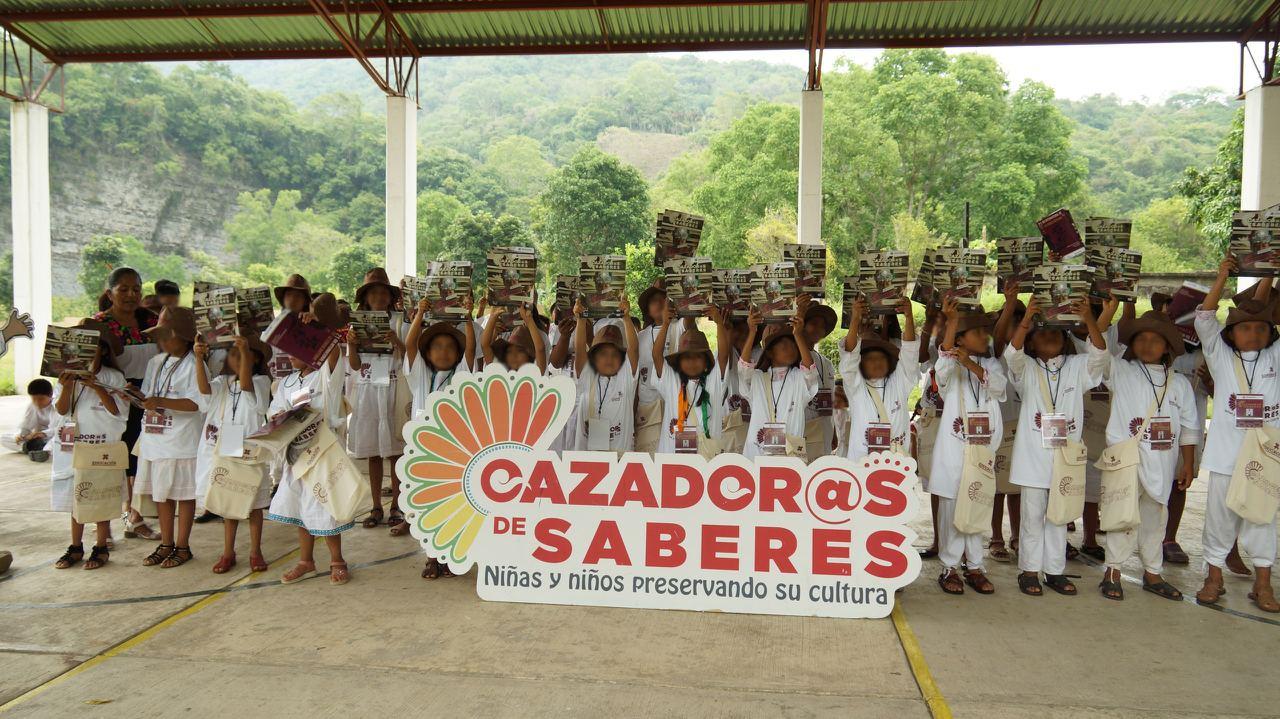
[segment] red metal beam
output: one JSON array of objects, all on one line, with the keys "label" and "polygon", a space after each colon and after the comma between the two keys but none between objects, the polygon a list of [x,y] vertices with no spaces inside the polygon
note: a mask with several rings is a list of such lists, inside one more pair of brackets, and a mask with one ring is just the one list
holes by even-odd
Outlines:
[{"label": "red metal beam", "polygon": [[1260,15],[1240,37],[1239,42],[1244,43],[1250,42],[1259,32],[1263,31],[1280,12],[1280,0],[1274,0],[1270,6]]},{"label": "red metal beam", "polygon": [[24,43],[33,48],[51,62],[57,64],[63,64],[62,60],[41,43],[35,41],[24,31],[17,28],[6,18],[0,20],[0,26],[11,35],[23,41]]}]

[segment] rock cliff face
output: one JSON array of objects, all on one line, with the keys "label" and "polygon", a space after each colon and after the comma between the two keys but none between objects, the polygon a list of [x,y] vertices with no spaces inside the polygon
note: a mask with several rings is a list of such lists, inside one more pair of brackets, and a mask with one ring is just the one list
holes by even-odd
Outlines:
[{"label": "rock cliff face", "polygon": [[[150,251],[185,255],[196,249],[226,259],[224,223],[235,213],[237,193],[250,188],[232,182],[212,180],[198,171],[187,170],[170,179],[159,179],[153,169],[134,158],[69,158],[54,151],[51,162],[51,223],[54,295],[73,296],[82,293],[77,279],[82,246],[95,236],[110,234],[131,235],[140,239]],[[11,201],[6,192],[0,207],[0,243],[11,245]],[[187,167],[199,167],[198,163],[188,162]]]}]

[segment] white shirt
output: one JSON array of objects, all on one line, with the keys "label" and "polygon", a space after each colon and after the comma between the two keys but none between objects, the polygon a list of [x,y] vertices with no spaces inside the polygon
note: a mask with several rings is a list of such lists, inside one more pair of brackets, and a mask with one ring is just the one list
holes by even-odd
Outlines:
[{"label": "white shirt", "polygon": [[[749,416],[751,412],[750,404],[741,387],[739,364],[741,358],[740,349],[732,348],[729,363],[725,370],[724,393],[724,410],[726,416],[736,410],[743,410],[744,414]],[[762,349],[757,345],[752,348],[750,363],[753,367],[759,359]]]},{"label": "white shirt", "polygon": [[858,460],[867,454],[867,436],[868,424],[882,422],[875,403],[870,394],[874,392],[880,396],[891,428],[891,442],[909,451],[909,439],[911,412],[909,397],[917,382],[919,371],[919,341],[903,342],[897,365],[889,376],[869,383],[863,376],[860,367],[862,355],[862,344],[860,340],[851,352],[844,349],[844,342],[840,343],[840,372],[849,406],[849,435],[841,439],[842,446],[846,451],[843,456]]},{"label": "white shirt", "polygon": [[[817,407],[817,393],[805,406],[805,413],[806,423],[816,420],[820,422],[822,431],[822,454],[831,452],[834,427],[832,416],[820,416]],[[819,379],[818,391],[834,392],[835,378],[836,371],[834,365],[815,348],[811,349],[811,353]]]},{"label": "white shirt", "polygon": [[[1196,402],[1190,383],[1183,376],[1160,365],[1144,365],[1138,361],[1113,358],[1107,383],[1111,390],[1112,404],[1106,431],[1107,445],[1111,446],[1127,440],[1137,433],[1147,415],[1169,418],[1173,436],[1173,447],[1165,450],[1151,449],[1149,427],[1139,442],[1138,478],[1145,492],[1159,504],[1167,504],[1180,454],[1176,447],[1199,444],[1202,429],[1196,418]],[[1164,396],[1157,406],[1157,392]]]},{"label": "white shirt", "polygon": [[[130,405],[122,399],[113,397],[117,410],[116,414],[109,413],[94,391],[77,382],[72,403],[66,415],[60,415],[55,412],[51,415],[50,440],[47,445],[51,454],[52,478],[61,479],[73,476],[72,451],[63,452],[58,437],[58,430],[70,423],[76,424],[73,442],[95,444],[119,441],[126,428]],[[124,386],[125,379],[122,373],[113,368],[101,367],[95,376],[100,384],[118,387]],[[55,402],[62,393],[61,383],[55,385]]]},{"label": "white shirt", "polygon": [[[611,377],[605,377],[598,374],[588,361],[577,380],[576,438],[574,447],[578,450],[631,451],[634,443],[634,403],[638,383],[629,360],[624,358],[621,368]],[[591,445],[592,431],[601,432],[607,431],[607,441],[598,445]],[[608,430],[595,430],[595,426],[605,426]],[[673,371],[668,367],[663,374]]]},{"label": "white shirt", "polygon": [[267,412],[268,417],[272,417],[293,407],[293,399],[299,392],[306,391],[310,394],[306,405],[312,408],[324,409],[326,379],[321,371],[312,371],[304,377],[296,370],[279,381]]},{"label": "white shirt", "polygon": [[[1098,349],[1089,342],[1084,354],[1061,355],[1046,361],[1034,360],[1010,344],[1005,348],[1004,358],[1022,401],[1010,470],[1010,481],[1021,486],[1045,489],[1049,488],[1052,472],[1054,450],[1043,446],[1041,430],[1041,415],[1054,413],[1066,415],[1068,440],[1080,442],[1084,428],[1085,393],[1101,383],[1111,356],[1106,349]],[[1048,388],[1050,397],[1046,398],[1041,386],[1042,379]],[[1055,371],[1059,372],[1056,381],[1049,377]]]},{"label": "white shirt", "polygon": [[[652,350],[661,328],[657,323],[638,331],[638,374],[639,384],[638,388],[639,404],[648,405],[662,397],[657,383],[653,376],[654,370]],[[662,353],[663,357],[678,350],[679,339],[684,330],[683,320],[677,319],[672,321],[667,333],[665,349]]]},{"label": "white shirt", "polygon": [[54,414],[53,402],[42,408],[29,403],[24,412],[23,419],[18,428],[18,435],[28,435],[39,432],[47,434]]},{"label": "white shirt", "polygon": [[[697,429],[699,436],[720,439],[723,428],[723,402],[719,400],[723,395],[723,373],[714,361],[703,384],[695,378],[682,382],[679,372],[668,364],[662,371],[661,377],[653,376],[648,384],[654,385],[657,396],[663,400],[663,421],[656,452],[661,453],[671,453],[675,451],[675,434],[680,424],[680,398],[682,386],[688,405],[688,414],[683,420],[684,430]],[[704,421],[702,401],[704,394],[710,400],[706,405],[706,416]]]},{"label": "white shirt", "polygon": [[[819,378],[816,364],[809,367],[796,366],[759,370],[752,364],[739,360],[738,368],[741,386],[753,410],[744,449],[744,457],[753,458],[763,453],[758,440],[765,424],[777,422],[786,424],[786,434],[801,437],[805,435],[805,407],[819,389]],[[771,403],[774,410],[772,417],[769,412]]]},{"label": "white shirt", "polygon": [[413,419],[420,418],[426,411],[426,403],[429,395],[433,392],[446,387],[461,375],[465,375],[467,370],[465,357],[460,359],[455,367],[447,371],[437,371],[428,366],[423,355],[418,352],[412,365],[407,364],[407,373],[406,377],[412,398],[411,410]]},{"label": "white shirt", "polygon": [[1204,442],[1205,436],[1203,429],[1208,414],[1208,402],[1209,396],[1206,388],[1196,371],[1204,360],[1203,353],[1198,346],[1189,351],[1175,358],[1172,365],[1174,371],[1188,380],[1196,399],[1197,426],[1203,430],[1199,434],[1199,442]]},{"label": "white shirt", "polygon": [[[959,364],[954,353],[940,353],[935,361],[934,372],[943,404],[939,427],[933,447],[932,464],[929,471],[929,492],[940,497],[951,499],[955,498],[963,468],[965,440],[965,421],[963,414],[982,412],[988,413],[993,444],[997,442],[1004,431],[998,405],[1005,397],[1007,381],[1003,366],[997,358],[975,356],[973,360],[983,368],[985,376],[981,381],[969,370]],[[994,453],[994,444],[990,448]]]},{"label": "white shirt", "polygon": [[144,397],[161,397],[173,400],[191,400],[198,408],[194,411],[159,410],[172,421],[160,432],[148,430],[145,413],[142,432],[136,445],[138,457],[145,460],[166,459],[191,459],[196,457],[204,424],[204,415],[208,408],[205,397],[198,390],[195,375],[196,356],[190,351],[180,358],[175,358],[165,352],[157,355],[148,363],[141,388]]},{"label": "white shirt", "polygon": [[1214,416],[1201,462],[1201,467],[1220,474],[1230,475],[1234,472],[1235,459],[1243,443],[1245,430],[1235,428],[1234,397],[1236,393],[1264,395],[1264,409],[1265,425],[1280,426],[1280,378],[1277,373],[1280,363],[1280,341],[1258,352],[1241,353],[1246,377],[1252,376],[1252,385],[1242,387],[1237,377],[1237,367],[1241,364],[1235,351],[1223,341],[1220,335],[1221,327],[1214,312],[1197,309],[1194,323],[1208,367],[1214,379]]},{"label": "white shirt", "polygon": [[265,375],[253,375],[252,380],[252,390],[241,391],[238,378],[229,375],[219,375],[210,381],[210,394],[205,396],[207,410],[203,442],[211,448],[215,446],[218,434],[224,426],[242,425],[246,435],[260,428],[264,423],[271,404],[271,378]]}]

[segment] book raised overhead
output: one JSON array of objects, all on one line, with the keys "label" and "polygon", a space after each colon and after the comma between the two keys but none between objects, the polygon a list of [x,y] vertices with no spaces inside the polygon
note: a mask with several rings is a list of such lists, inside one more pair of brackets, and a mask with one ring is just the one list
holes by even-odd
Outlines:
[{"label": "book raised overhead", "polygon": [[807,294],[814,299],[825,299],[825,286],[827,262],[827,251],[824,245],[807,243],[783,244],[783,261],[795,264],[797,295]]},{"label": "book raised overhead", "polygon": [[303,323],[297,314],[283,310],[264,331],[261,336],[262,340],[274,348],[285,354],[298,359],[313,369],[319,369],[330,353],[338,343],[338,335],[334,330],[317,322]]},{"label": "book raised overhead", "polygon": [[1234,276],[1251,277],[1269,277],[1280,276],[1280,205],[1264,210],[1234,212],[1232,218],[1232,225],[1229,249],[1238,264]]},{"label": "book raised overhead", "polygon": [[472,278],[473,266],[470,261],[432,261],[428,267],[428,274],[423,285],[424,296],[428,301],[427,317],[432,320],[464,321],[468,316],[469,312],[465,302],[472,296]]},{"label": "book raised overhead", "polygon": [[578,290],[588,317],[595,319],[621,316],[621,300],[625,293],[626,273],[626,255],[585,255],[580,260],[578,280]]},{"label": "book raised overhead", "polygon": [[1136,290],[1141,271],[1142,256],[1140,252],[1126,248],[1101,245],[1090,245],[1087,250],[1088,264],[1095,270],[1090,292],[1091,299],[1107,300],[1111,294],[1124,303],[1136,301]]},{"label": "book raised overhead", "polygon": [[796,269],[793,262],[781,262],[753,266],[752,292],[754,305],[760,310],[764,323],[789,323],[795,314],[796,282]]},{"label": "book raised overhead", "polygon": [[1037,226],[1046,242],[1049,250],[1057,255],[1058,261],[1063,262],[1070,260],[1085,252],[1085,245],[1075,225],[1070,212],[1066,209],[1060,209],[1037,221]]},{"label": "book raised overhead", "polygon": [[577,299],[578,289],[578,277],[574,275],[557,275],[555,287],[555,297],[553,305],[553,310],[559,319],[572,316],[573,307]]},{"label": "book raised overhead", "polygon": [[391,330],[391,314],[386,311],[379,311],[351,310],[350,315],[350,328],[355,335],[360,352],[366,352],[378,354],[390,354],[394,348],[392,342],[385,338]]},{"label": "book raised overhead", "polygon": [[1092,270],[1088,265],[1078,264],[1048,263],[1035,270],[1033,282],[1034,293],[1040,309],[1037,324],[1042,327],[1065,328],[1072,327],[1083,320],[1076,311],[1074,305],[1077,300],[1087,296],[1092,280]]},{"label": "book raised overhead", "polygon": [[537,259],[535,249],[527,247],[502,247],[489,250],[486,257],[488,304],[492,306],[501,306],[514,307],[533,303],[537,278]]},{"label": "book raised overhead", "polygon": [[934,267],[935,279],[935,286],[943,299],[954,299],[961,308],[972,309],[980,306],[980,296],[985,274],[987,259],[987,250],[968,248],[947,247],[936,250]]},{"label": "book raised overhead", "polygon": [[233,337],[238,333],[238,309],[237,292],[234,287],[225,286],[212,288],[194,293],[192,306],[198,332],[210,348],[223,348],[231,346]]},{"label": "book raised overhead", "polygon": [[268,326],[274,318],[274,309],[271,288],[265,285],[236,289],[236,295],[238,306],[238,321],[241,333],[247,334],[260,332]]},{"label": "book raised overhead", "polygon": [[1008,237],[997,239],[997,267],[998,291],[1002,292],[1012,283],[1016,283],[1022,287],[1024,291],[1029,291],[1035,269],[1044,263],[1044,240],[1039,237]]},{"label": "book raised overhead", "polygon": [[655,240],[655,266],[662,267],[666,261],[681,257],[691,257],[696,255],[705,222],[704,217],[665,208],[657,217]]},{"label": "book raised overhead", "polygon": [[752,273],[751,269],[728,269],[714,271],[713,278],[713,303],[720,308],[726,315],[745,317],[749,311],[751,303],[751,293]]},{"label": "book raised overhead", "polygon": [[1089,217],[1082,220],[1082,239],[1086,246],[1091,247],[1099,245],[1104,245],[1112,247],[1129,248],[1131,239],[1132,221],[1128,219],[1121,219],[1101,217]]},{"label": "book raised overhead", "polygon": [[911,298],[913,302],[926,305],[933,304],[937,296],[935,286],[935,251],[930,249],[924,251],[920,267],[918,271],[912,289]]},{"label": "book raised overhead", "polygon": [[895,314],[898,310],[898,306],[905,293],[909,269],[909,253],[898,251],[881,251],[879,252],[859,254],[858,286],[868,305],[868,311],[872,314]]},{"label": "book raised overhead", "polygon": [[708,257],[681,257],[667,260],[664,264],[665,289],[679,317],[696,317],[705,316],[711,304],[714,272],[712,260]]}]

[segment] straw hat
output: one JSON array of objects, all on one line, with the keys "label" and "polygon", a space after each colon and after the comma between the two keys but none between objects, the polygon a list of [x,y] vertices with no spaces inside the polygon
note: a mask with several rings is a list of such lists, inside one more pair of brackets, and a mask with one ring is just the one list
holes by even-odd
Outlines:
[{"label": "straw hat", "polygon": [[76,327],[84,329],[95,330],[99,332],[99,338],[101,343],[105,345],[113,357],[118,357],[123,351],[123,342],[120,337],[115,334],[105,322],[100,321],[89,318],[83,318]]},{"label": "straw hat", "polygon": [[823,337],[829,335],[835,328],[838,323],[838,319],[834,310],[826,305],[815,303],[811,303],[805,312],[804,319],[806,323],[812,318],[817,317],[822,318],[824,326]]},{"label": "straw hat", "polygon": [[790,338],[794,340],[794,336],[790,323],[786,324],[770,324],[764,334],[762,351],[759,359],[756,364],[756,369],[761,370],[768,369],[771,365],[769,357],[769,350],[772,345],[786,338]]},{"label": "straw hat", "polygon": [[[444,335],[454,340],[457,345],[459,357],[463,357],[465,350],[465,335],[455,327],[453,323],[448,321],[439,321],[428,326],[420,335],[418,339],[418,353],[426,360],[427,352],[434,337]],[[496,352],[498,343],[494,342]]]},{"label": "straw hat", "polygon": [[285,293],[289,290],[300,290],[310,299],[312,296],[311,288],[307,280],[299,274],[294,273],[288,277],[283,285],[275,287],[273,291],[274,296],[278,304],[283,307]]},{"label": "straw hat", "polygon": [[1234,349],[1233,341],[1230,336],[1230,328],[1237,324],[1255,321],[1266,323],[1270,328],[1270,337],[1266,346],[1273,344],[1280,336],[1275,325],[1276,313],[1276,307],[1272,304],[1253,299],[1242,299],[1237,305],[1229,310],[1224,327],[1221,331],[1220,335],[1227,344]]},{"label": "straw hat", "polygon": [[159,341],[171,336],[190,342],[194,342],[197,335],[196,323],[194,311],[190,308],[174,306],[165,308],[160,314],[156,326],[143,331]]},{"label": "straw hat", "polygon": [[1132,347],[1132,341],[1140,332],[1153,332],[1161,336],[1167,344],[1172,359],[1184,353],[1184,342],[1181,334],[1171,319],[1161,311],[1151,310],[1139,317],[1132,319],[1122,319],[1117,325],[1118,341],[1127,347],[1122,358],[1130,361],[1135,357]]},{"label": "straw hat", "polygon": [[708,371],[714,366],[714,356],[710,348],[709,343],[704,333],[696,329],[685,330],[681,336],[676,351],[665,356],[665,358],[669,366],[678,372],[680,357],[685,354],[694,353],[701,353],[706,355]]},{"label": "straw hat", "polygon": [[370,289],[380,286],[385,287],[390,291],[393,304],[399,301],[401,296],[401,289],[391,283],[385,269],[380,267],[371,268],[366,274],[363,283],[356,291],[355,298],[357,305],[363,304],[365,296]]}]

